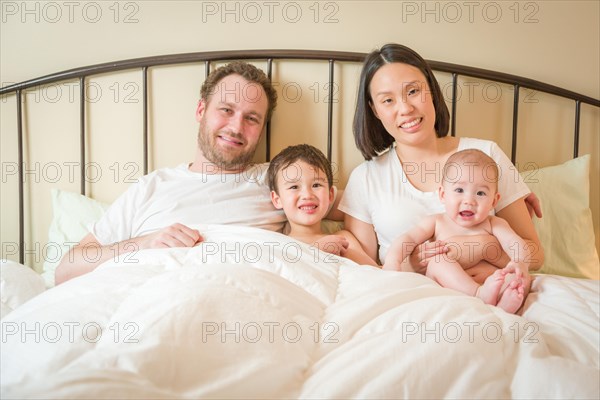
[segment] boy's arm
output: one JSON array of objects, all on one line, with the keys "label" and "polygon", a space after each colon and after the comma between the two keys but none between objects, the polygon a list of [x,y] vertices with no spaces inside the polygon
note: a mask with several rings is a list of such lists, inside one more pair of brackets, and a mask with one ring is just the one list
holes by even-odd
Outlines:
[{"label": "boy's arm", "polygon": [[341,252],[341,256],[348,258],[361,265],[369,265],[373,266],[380,267],[362,248],[360,244],[354,235],[350,231],[344,230],[340,230],[335,234],[343,236],[348,240],[348,248]]},{"label": "boy's arm", "polygon": [[409,231],[395,239],[389,249],[385,258],[383,269],[400,271],[402,268],[403,261],[411,254],[416,247],[434,236],[436,221],[436,216],[432,215],[427,217]]}]

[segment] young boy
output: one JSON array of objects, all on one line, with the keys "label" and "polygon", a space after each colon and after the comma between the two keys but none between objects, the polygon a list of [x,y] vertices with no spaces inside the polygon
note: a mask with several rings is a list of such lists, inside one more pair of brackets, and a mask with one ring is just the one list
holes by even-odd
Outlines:
[{"label": "young boy", "polygon": [[[333,177],[330,163],[320,150],[310,145],[303,144],[287,147],[271,160],[267,174],[268,183],[271,190],[271,199],[275,207],[284,210],[289,224],[289,236],[306,243],[313,244],[317,241],[321,243],[320,248],[329,251],[327,243],[327,234],[323,233],[320,223],[327,213],[334,198]],[[348,246],[340,249],[335,248],[335,243],[331,242],[331,252],[350,259],[359,264],[377,265],[362,249],[356,238],[349,231],[341,230],[334,234],[343,237],[347,240]]]},{"label": "young boy", "polygon": [[[392,244],[386,258],[384,269],[395,269],[413,251],[414,247],[428,240],[447,240],[453,236],[490,234],[495,236],[511,260],[507,266],[497,270],[480,285],[464,270],[475,265],[461,265],[458,261],[448,254],[437,257],[429,262],[426,275],[445,287],[454,289],[480,298],[487,304],[495,305],[511,313],[515,313],[522,305],[524,298],[524,286],[523,275],[528,273],[527,265],[523,262],[529,255],[527,243],[516,234],[505,220],[488,214],[495,207],[501,195],[497,192],[499,172],[496,163],[484,153],[478,150],[471,149],[458,152],[449,157],[443,170],[442,184],[439,189],[439,196],[446,209],[445,213],[429,216],[414,228],[397,238]],[[505,290],[501,291],[508,273],[515,273],[515,279],[508,283]],[[481,260],[469,260],[476,264]]]}]

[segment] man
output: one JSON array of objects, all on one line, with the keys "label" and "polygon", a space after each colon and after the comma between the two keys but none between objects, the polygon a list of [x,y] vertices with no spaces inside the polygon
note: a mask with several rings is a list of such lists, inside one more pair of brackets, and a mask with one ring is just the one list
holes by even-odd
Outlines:
[{"label": "man", "polygon": [[[284,213],[274,208],[270,200],[270,193],[266,180],[267,164],[252,165],[251,161],[265,125],[270,118],[276,105],[277,95],[269,80],[261,70],[245,62],[233,62],[212,72],[202,86],[196,117],[199,123],[198,145],[193,163],[157,170],[143,177],[116,200],[103,217],[71,252],[64,256],[56,271],[56,284],[89,272],[105,261],[120,254],[143,249],[174,247],[192,247],[203,240],[199,231],[189,227],[199,224],[233,224],[257,227],[281,232],[286,219]],[[340,246],[347,245],[341,237],[335,238]],[[88,252],[94,252],[94,262],[89,262]],[[341,214],[333,217],[341,220]],[[339,213],[334,205],[334,214]]]}]

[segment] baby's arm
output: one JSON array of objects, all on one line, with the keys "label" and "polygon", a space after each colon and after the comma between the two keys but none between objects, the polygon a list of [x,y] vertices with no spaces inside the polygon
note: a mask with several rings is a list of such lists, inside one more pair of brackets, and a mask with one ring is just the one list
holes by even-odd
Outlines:
[{"label": "baby's arm", "polygon": [[402,263],[413,251],[415,247],[434,237],[436,221],[436,216],[432,215],[425,218],[413,228],[397,238],[393,242],[389,249],[382,269],[399,271]]},{"label": "baby's arm", "polygon": [[379,266],[362,248],[360,244],[354,235],[350,232],[346,230],[341,230],[335,233],[347,239],[348,243],[348,247],[342,251],[341,255],[352,260],[357,263],[363,265],[370,265],[374,266],[379,267]]},{"label": "baby's arm", "polygon": [[512,229],[507,221],[499,217],[492,216],[490,219],[492,233],[498,240],[503,249],[510,258],[513,265],[517,270],[517,275],[519,276],[523,273],[528,274],[528,266],[531,262],[532,253],[531,246]]}]

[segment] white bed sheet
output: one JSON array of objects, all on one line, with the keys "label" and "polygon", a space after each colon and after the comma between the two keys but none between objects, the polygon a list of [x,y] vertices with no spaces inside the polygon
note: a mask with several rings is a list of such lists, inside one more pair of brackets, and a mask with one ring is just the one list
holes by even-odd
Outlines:
[{"label": "white bed sheet", "polygon": [[143,251],[104,264],[94,272],[44,292],[2,319],[1,398],[352,398],[511,398],[600,398],[600,355],[599,282],[553,276],[537,276],[521,316],[511,315],[471,297],[441,287],[422,275],[383,271],[324,253],[279,234],[251,228],[219,226],[200,226],[207,242],[197,248]]}]

